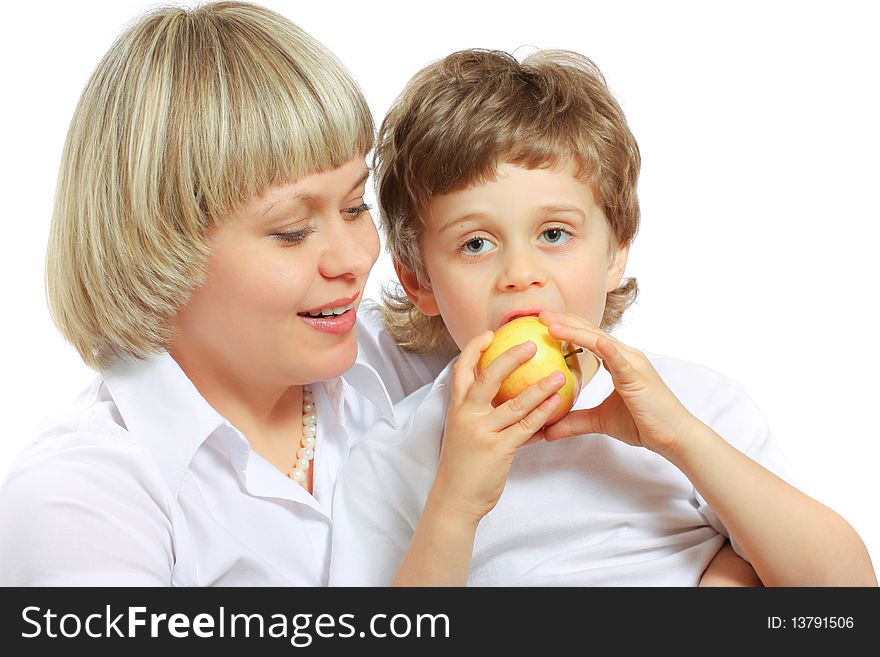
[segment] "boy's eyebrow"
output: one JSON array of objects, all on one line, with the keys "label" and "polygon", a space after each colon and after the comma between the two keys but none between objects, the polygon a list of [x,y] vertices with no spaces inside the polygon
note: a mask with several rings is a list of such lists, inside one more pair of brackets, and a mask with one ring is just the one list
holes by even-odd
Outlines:
[{"label": "boy's eyebrow", "polygon": [[[584,221],[587,215],[581,207],[573,204],[546,204],[536,209],[543,213],[561,213],[568,212],[577,214]],[[484,220],[489,216],[483,212],[473,212],[450,219],[441,226],[437,233],[441,233],[457,225],[472,220]]]},{"label": "boy's eyebrow", "polygon": [[445,222],[439,229],[438,234],[450,229],[457,224],[464,223],[471,220],[485,219],[488,216],[482,212],[473,212],[463,215],[454,217]]},{"label": "boy's eyebrow", "polygon": [[544,212],[554,213],[571,212],[578,214],[583,218],[585,218],[586,214],[583,209],[578,206],[569,204],[552,204],[548,205],[540,206],[540,210]]}]

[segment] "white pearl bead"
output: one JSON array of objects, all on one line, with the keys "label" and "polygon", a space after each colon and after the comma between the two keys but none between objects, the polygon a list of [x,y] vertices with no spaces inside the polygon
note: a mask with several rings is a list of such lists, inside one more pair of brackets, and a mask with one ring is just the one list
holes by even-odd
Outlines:
[{"label": "white pearl bead", "polygon": [[310,386],[305,385],[302,392],[303,396],[302,410],[303,436],[301,440],[301,446],[297,452],[297,459],[290,472],[289,476],[303,487],[308,489],[308,482],[306,474],[314,457],[314,447],[316,443],[317,427],[317,413],[315,400]]}]

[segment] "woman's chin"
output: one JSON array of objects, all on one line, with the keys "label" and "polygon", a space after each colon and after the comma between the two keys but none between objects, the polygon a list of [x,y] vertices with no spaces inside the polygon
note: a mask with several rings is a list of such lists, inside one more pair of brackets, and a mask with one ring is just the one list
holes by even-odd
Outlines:
[{"label": "woman's chin", "polygon": [[[333,379],[342,375],[350,369],[356,361],[358,351],[357,340],[347,341],[314,355],[318,358],[308,357],[309,365],[307,376],[311,381],[319,381]],[[300,361],[301,365],[306,363]]]}]

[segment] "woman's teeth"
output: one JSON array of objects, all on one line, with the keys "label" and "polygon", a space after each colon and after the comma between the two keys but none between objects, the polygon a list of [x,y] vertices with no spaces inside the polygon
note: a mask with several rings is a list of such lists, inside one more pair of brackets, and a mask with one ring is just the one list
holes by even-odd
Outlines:
[{"label": "woman's teeth", "polygon": [[354,303],[351,303],[344,306],[330,308],[326,308],[321,310],[304,312],[302,315],[312,317],[318,317],[336,315],[342,314],[353,308]]}]

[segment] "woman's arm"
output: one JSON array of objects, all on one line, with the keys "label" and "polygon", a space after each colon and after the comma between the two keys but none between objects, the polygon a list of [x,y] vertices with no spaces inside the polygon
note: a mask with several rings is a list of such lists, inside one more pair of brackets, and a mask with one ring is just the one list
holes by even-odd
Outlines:
[{"label": "woman's arm", "polygon": [[726,541],[710,562],[702,574],[699,586],[704,587],[761,587],[763,584],[752,566],[735,552],[730,542]]},{"label": "woman's arm", "polygon": [[34,446],[15,464],[0,489],[0,586],[170,586],[173,562],[172,529],[163,494],[164,487],[158,473],[152,473],[139,451],[125,439],[75,435],[52,438],[49,445]]}]

